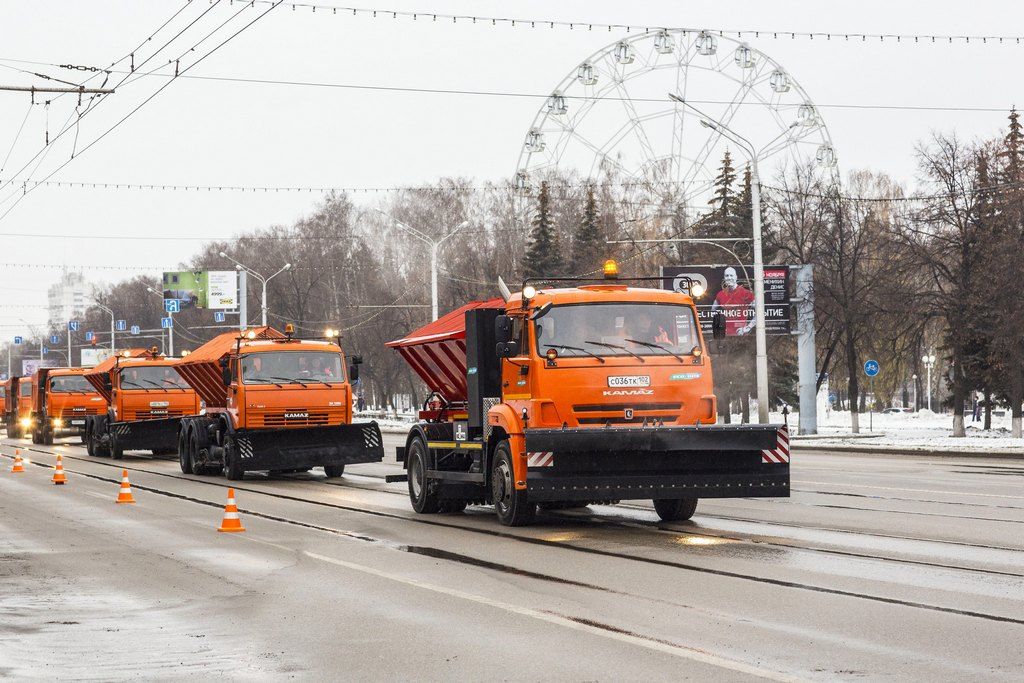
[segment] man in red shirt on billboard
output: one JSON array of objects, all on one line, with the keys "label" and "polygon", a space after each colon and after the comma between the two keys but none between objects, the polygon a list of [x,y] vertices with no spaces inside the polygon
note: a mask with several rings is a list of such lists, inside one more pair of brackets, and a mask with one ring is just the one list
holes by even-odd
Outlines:
[{"label": "man in red shirt on billboard", "polygon": [[743,336],[754,329],[755,321],[753,317],[748,315],[754,300],[754,294],[738,283],[736,269],[729,267],[724,270],[722,281],[722,289],[718,292],[712,305],[712,310],[717,313],[725,315],[727,336]]}]

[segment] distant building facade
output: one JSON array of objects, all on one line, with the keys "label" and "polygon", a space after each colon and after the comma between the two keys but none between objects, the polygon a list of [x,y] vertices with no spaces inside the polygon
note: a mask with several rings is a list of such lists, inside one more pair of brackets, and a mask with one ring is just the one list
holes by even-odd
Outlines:
[{"label": "distant building facade", "polygon": [[80,273],[69,272],[65,271],[62,275],[61,280],[48,288],[48,311],[49,323],[51,327],[60,328],[64,327],[68,321],[84,314],[87,307],[87,288],[84,276]]}]

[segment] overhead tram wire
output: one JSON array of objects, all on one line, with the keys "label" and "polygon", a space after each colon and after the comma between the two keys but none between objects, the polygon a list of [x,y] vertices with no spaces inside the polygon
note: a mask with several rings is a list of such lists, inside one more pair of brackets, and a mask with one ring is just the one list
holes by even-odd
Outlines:
[{"label": "overhead tram wire", "polygon": [[[276,0],[271,6],[252,20],[233,33],[206,53],[191,63],[178,73],[184,73],[197,66],[243,32],[266,16],[281,4],[284,0]],[[172,78],[114,124],[84,147],[77,153],[80,156],[116,129],[129,118],[152,100],[176,80]],[[200,41],[201,43],[250,6],[244,4],[241,9]],[[17,206],[30,190],[26,190],[15,203],[0,215],[0,222]],[[46,181],[74,160],[74,156],[63,163],[44,177]],[[189,50],[181,55],[187,55]],[[216,0],[217,4],[222,0]]]},{"label": "overhead tram wire", "polygon": [[[803,39],[828,41],[837,40],[866,42],[870,41],[906,43],[945,43],[1020,44],[1024,41],[1024,36],[881,33],[843,32],[813,32],[784,30],[705,28],[692,27],[625,24],[599,22],[483,16],[374,8],[364,8],[301,2],[285,2],[294,10],[300,8],[334,16],[382,19],[406,19],[425,24],[435,23],[494,26],[505,25],[512,27],[540,29],[563,29],[584,31],[603,30],[608,32],[621,31],[628,33],[650,33],[665,30],[680,30],[697,34],[703,32],[720,36],[730,35],[739,38]],[[274,0],[247,0],[255,5],[268,3]]]}]

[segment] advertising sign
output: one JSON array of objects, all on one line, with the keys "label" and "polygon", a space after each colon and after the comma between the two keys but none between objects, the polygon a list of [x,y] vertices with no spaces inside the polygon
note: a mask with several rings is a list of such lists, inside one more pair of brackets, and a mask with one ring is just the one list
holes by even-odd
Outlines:
[{"label": "advertising sign", "polygon": [[163,296],[165,301],[176,300],[180,302],[180,310],[191,308],[225,310],[237,308],[238,302],[238,275],[236,271],[180,271],[163,273]]},{"label": "advertising sign", "polygon": [[96,348],[83,348],[81,351],[81,367],[93,367],[111,357],[113,353],[110,349]]},{"label": "advertising sign", "polygon": [[51,360],[29,359],[22,359],[22,376],[27,376],[33,374],[38,369],[42,367],[58,367],[58,362]]},{"label": "advertising sign", "polygon": [[[713,317],[718,311],[726,317],[726,336],[742,336],[754,333],[754,303],[753,266],[662,266],[663,288],[688,293],[691,282],[704,288],[701,297],[694,297],[704,335],[710,335]],[[789,265],[765,265],[764,269],[765,277],[765,315],[767,335],[788,335],[790,328]]]}]

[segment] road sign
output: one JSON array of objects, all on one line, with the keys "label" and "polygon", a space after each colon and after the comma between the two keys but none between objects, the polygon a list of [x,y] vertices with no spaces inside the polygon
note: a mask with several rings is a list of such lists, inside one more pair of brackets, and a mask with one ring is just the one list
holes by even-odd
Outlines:
[{"label": "road sign", "polygon": [[164,329],[169,329],[173,327],[173,317],[165,317],[161,319],[161,327]]},{"label": "road sign", "polygon": [[23,342],[23,337],[21,336],[15,336],[13,342],[16,345],[21,345]]},{"label": "road sign", "polygon": [[68,322],[68,330],[71,332],[77,332],[79,329],[79,322],[73,320]]},{"label": "road sign", "polygon": [[181,309],[181,301],[178,299],[165,299],[164,301],[165,311],[168,313],[179,313]]},{"label": "road sign", "polygon": [[42,346],[41,353],[44,355],[48,353],[49,353],[50,349],[44,346],[43,348]]},{"label": "road sign", "polygon": [[115,325],[115,331],[124,331],[127,329],[127,325],[126,320],[116,320]]},{"label": "road sign", "polygon": [[93,331],[87,331],[85,335],[85,340],[89,342],[93,341],[95,339],[95,335]]},{"label": "road sign", "polygon": [[864,373],[869,377],[873,377],[877,375],[880,370],[880,366],[877,360],[867,360],[864,364]]},{"label": "road sign", "polygon": [[49,339],[49,340],[51,344],[55,344],[59,343],[60,339],[58,335],[51,335]]},{"label": "road sign", "polygon": [[214,313],[214,321],[218,323],[223,323],[226,319],[225,312],[219,311]]},{"label": "road sign", "polygon": [[133,335],[138,335],[140,332],[140,327],[136,325],[132,325],[130,329],[130,333]]}]

